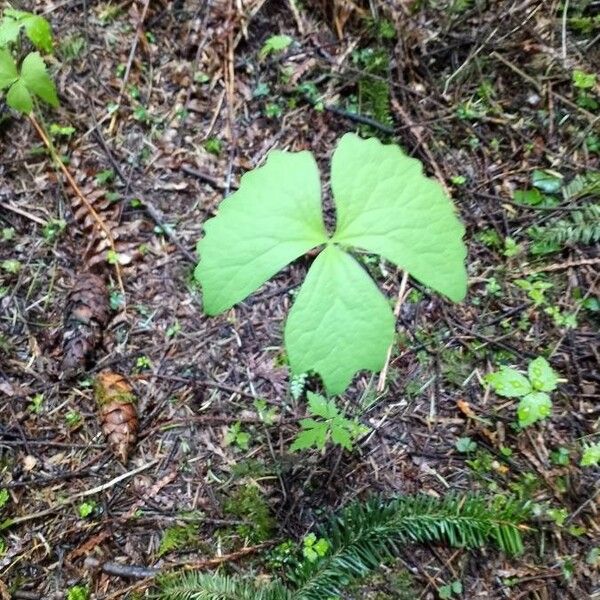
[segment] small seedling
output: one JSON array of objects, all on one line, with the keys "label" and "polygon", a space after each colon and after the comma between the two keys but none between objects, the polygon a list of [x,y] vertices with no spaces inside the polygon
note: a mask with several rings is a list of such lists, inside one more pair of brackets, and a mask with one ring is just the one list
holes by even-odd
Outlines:
[{"label": "small seedling", "polygon": [[314,417],[318,417],[318,420],[311,418],[301,420],[300,425],[302,429],[290,448],[291,452],[313,447],[323,451],[326,445],[330,440],[348,450],[352,450],[353,446],[357,439],[370,430],[355,420],[347,419],[339,410],[333,400],[329,400],[318,394],[308,392],[308,401],[309,413]]},{"label": "small seedling", "polygon": [[509,398],[520,398],[517,410],[518,422],[521,427],[526,427],[538,421],[546,418],[551,414],[552,402],[549,393],[556,388],[558,381],[558,376],[543,357],[538,357],[529,363],[527,377],[515,369],[506,367],[502,367],[499,371],[488,374],[484,379],[498,395]]},{"label": "small seedling", "polygon": [[259,54],[261,59],[265,58],[271,54],[280,52],[286,49],[293,42],[292,38],[286,35],[275,35],[268,38],[262,47]]},{"label": "small seedling", "polygon": [[66,600],[89,600],[89,591],[87,586],[80,585],[76,585],[67,590]]},{"label": "small seedling", "polygon": [[322,250],[313,263],[291,309],[284,332],[286,350],[293,376],[311,371],[320,374],[329,394],[342,394],[358,369],[381,370],[394,337],[395,319],[388,301],[349,250],[356,249],[381,256],[407,271],[424,284],[456,301],[462,300],[466,292],[465,246],[462,240],[464,230],[441,186],[423,175],[421,162],[407,156],[396,145],[384,145],[375,139],[364,140],[353,134],[347,134],[340,139],[332,159],[331,182],[338,223],[332,236],[323,223],[321,204],[321,185],[315,160],[309,152],[270,152],[265,165],[243,176],[239,190],[221,202],[218,215],[205,223],[205,237],[197,244],[200,261],[194,276],[202,284],[204,309],[210,316],[221,313],[244,299],[289,263],[316,247]]},{"label": "small seedling", "polygon": [[36,51],[28,53],[23,60],[19,68],[15,60],[13,49],[17,44],[22,30],[36,48],[47,53],[51,53],[53,44],[51,29],[49,23],[42,17],[23,11],[11,9],[5,9],[0,24],[0,92],[6,90],[6,103],[12,108],[24,114],[30,114],[34,107],[34,98],[38,98],[56,108],[59,104],[55,86],[46,70],[46,66],[40,52]]},{"label": "small seedling", "polygon": [[600,465],[600,442],[597,443],[585,446],[584,447],[582,457],[580,462],[580,466],[585,467],[592,467]]},{"label": "small seedling", "polygon": [[42,410],[44,399],[43,394],[35,394],[32,398],[30,403],[28,407],[29,411],[35,414],[39,414]]},{"label": "small seedling", "polygon": [[250,434],[241,430],[241,423],[238,421],[233,424],[227,431],[224,438],[224,443],[228,446],[233,444],[237,446],[240,450],[248,450],[249,446],[250,438]]},{"label": "small seedling", "polygon": [[438,589],[439,599],[446,600],[451,598],[455,595],[459,595],[462,594],[463,588],[462,583],[457,580],[442,586]]},{"label": "small seedling", "polygon": [[6,504],[8,503],[10,496],[8,490],[4,488],[3,488],[1,489],[0,490],[0,509],[3,509]]},{"label": "small seedling", "polygon": [[315,562],[320,558],[324,557],[329,549],[330,545],[326,539],[322,538],[317,538],[316,534],[311,533],[304,537],[302,553],[305,558],[310,562]]},{"label": "small seedling", "polygon": [[263,399],[259,398],[254,401],[254,405],[257,411],[259,417],[262,422],[266,425],[272,425],[275,421],[277,417],[277,407],[268,407],[267,402]]},{"label": "small seedling", "polygon": [[559,447],[556,451],[551,452],[550,456],[552,463],[558,466],[567,466],[570,461],[570,453],[568,449],[564,447]]},{"label": "small seedling", "polygon": [[88,500],[90,501],[85,501],[80,504],[78,508],[78,512],[79,516],[83,519],[88,517],[93,514],[97,507],[97,503],[92,500]]},{"label": "small seedling", "polygon": [[68,426],[72,428],[76,427],[81,423],[82,419],[81,413],[77,411],[72,410],[67,412],[65,416],[65,420]]},{"label": "small seedling", "polygon": [[458,452],[465,453],[469,453],[475,451],[477,448],[477,443],[469,437],[461,437],[456,440],[455,446]]}]

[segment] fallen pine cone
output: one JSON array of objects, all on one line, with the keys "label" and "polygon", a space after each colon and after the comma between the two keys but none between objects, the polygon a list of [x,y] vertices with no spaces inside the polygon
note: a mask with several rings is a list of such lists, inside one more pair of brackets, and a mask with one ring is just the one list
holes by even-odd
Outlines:
[{"label": "fallen pine cone", "polygon": [[124,377],[111,371],[103,371],[97,375],[94,388],[95,397],[99,407],[99,416],[102,430],[107,439],[111,451],[124,463],[126,462],[130,451],[137,439],[138,421],[136,406],[136,398],[131,386]]},{"label": "fallen pine cone", "polygon": [[108,321],[109,316],[108,291],[103,279],[99,276],[89,272],[84,272],[79,274],[68,296],[64,316],[63,352],[62,369],[65,377],[73,377],[85,369],[93,357],[94,351],[102,337],[102,332]]}]

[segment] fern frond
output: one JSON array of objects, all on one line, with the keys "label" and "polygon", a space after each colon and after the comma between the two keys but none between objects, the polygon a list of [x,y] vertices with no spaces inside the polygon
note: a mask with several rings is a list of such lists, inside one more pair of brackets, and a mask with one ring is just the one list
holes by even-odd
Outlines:
[{"label": "fern frond", "polygon": [[160,591],[157,597],[163,600],[292,600],[289,590],[283,586],[280,582],[276,581],[261,585],[257,585],[253,580],[223,576],[212,573],[186,572],[165,576],[158,581]]},{"label": "fern frond", "polygon": [[441,500],[425,496],[401,498],[388,502],[377,499],[366,502],[352,504],[331,520],[330,524],[318,533],[330,541],[331,548],[330,553],[317,563],[304,562],[296,571],[289,574],[290,579],[298,586],[293,598],[300,600],[318,600],[339,595],[342,588],[352,581],[365,576],[385,562],[398,556],[403,546],[408,543],[433,543],[445,541],[454,546],[473,548],[491,542],[507,553],[518,554],[523,550],[519,527],[528,512],[526,505],[508,500],[501,505],[491,504],[482,498],[473,496],[464,498],[450,496]]}]

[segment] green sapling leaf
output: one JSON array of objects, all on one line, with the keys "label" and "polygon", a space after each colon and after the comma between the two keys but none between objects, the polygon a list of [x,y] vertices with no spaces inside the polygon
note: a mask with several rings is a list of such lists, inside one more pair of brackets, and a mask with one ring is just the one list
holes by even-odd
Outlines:
[{"label": "green sapling leaf", "polygon": [[10,87],[18,78],[18,74],[16,65],[11,55],[7,50],[0,48],[0,90]]},{"label": "green sapling leaf", "polygon": [[6,96],[6,101],[9,106],[14,109],[25,114],[29,114],[33,109],[33,101],[25,83],[22,79],[19,79],[11,86]]},{"label": "green sapling leaf", "polygon": [[39,15],[29,14],[23,21],[26,34],[34,46],[48,53],[52,52],[53,41],[51,27],[47,20]]},{"label": "green sapling leaf", "polygon": [[355,259],[332,244],[324,250],[313,263],[290,312],[285,326],[284,337],[292,373],[297,374],[311,370],[320,373],[329,394],[341,394],[349,384],[355,372],[361,369],[378,370],[385,360],[387,349],[393,340],[395,320],[390,306],[373,281]]},{"label": "green sapling leaf", "polygon": [[45,64],[41,56],[38,52],[32,52],[24,58],[21,68],[21,78],[27,87],[29,91],[34,93],[47,103],[54,107],[58,107],[59,103],[54,84],[52,80],[47,74]]},{"label": "green sapling leaf", "polygon": [[0,22],[0,48],[16,42],[18,38],[21,25],[19,22],[5,15]]},{"label": "green sapling leaf", "polygon": [[247,173],[242,177],[240,189],[221,203],[218,216],[205,223],[205,237],[197,244],[201,260],[195,271],[195,277],[202,283],[204,309],[208,314],[213,315],[226,310],[249,295],[290,262],[302,255],[312,248],[326,242],[327,236],[321,213],[319,173],[314,159],[310,152],[290,153],[275,151],[270,154],[264,166]]},{"label": "green sapling leaf", "polygon": [[357,247],[382,256],[404,269],[424,284],[456,301],[462,300],[465,296],[467,279],[465,265],[466,249],[462,239],[464,228],[456,216],[454,208],[439,183],[424,176],[421,162],[409,157],[396,145],[384,145],[375,138],[364,140],[353,134],[346,134],[341,139],[332,158],[331,183],[337,214],[337,228],[332,240],[344,246]]},{"label": "green sapling leaf", "polygon": [[539,357],[530,362],[528,369],[529,379],[534,390],[548,392],[552,391],[557,387],[558,377],[547,361],[543,357]]},{"label": "green sapling leaf", "polygon": [[591,467],[596,466],[600,464],[600,442],[584,446],[582,457],[580,462],[580,466],[585,467]]},{"label": "green sapling leaf", "polygon": [[550,416],[552,408],[552,402],[548,394],[544,392],[532,392],[523,397],[518,406],[517,410],[518,422],[521,427],[526,427],[540,420],[542,420]]},{"label": "green sapling leaf", "polygon": [[516,370],[508,367],[503,367],[498,371],[486,375],[485,380],[494,390],[499,395],[509,398],[522,397],[528,394],[532,391],[532,387],[529,381],[526,377]]}]

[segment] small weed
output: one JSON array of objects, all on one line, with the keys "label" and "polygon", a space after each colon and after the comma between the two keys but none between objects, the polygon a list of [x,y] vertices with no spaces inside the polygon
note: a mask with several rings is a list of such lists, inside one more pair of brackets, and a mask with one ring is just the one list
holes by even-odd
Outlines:
[{"label": "small weed", "polygon": [[303,540],[303,547],[302,552],[304,557],[310,562],[315,562],[326,555],[330,546],[329,542],[323,538],[317,538],[316,533],[309,533]]},{"label": "small weed", "polygon": [[463,587],[461,581],[456,580],[448,584],[441,586],[438,591],[439,598],[443,600],[447,600],[455,596],[461,595],[463,591]]},{"label": "small weed", "polygon": [[259,57],[263,59],[272,54],[279,53],[283,51],[289,47],[293,41],[293,39],[286,35],[275,35],[268,38],[263,45],[259,53]]},{"label": "small weed", "polygon": [[546,418],[551,414],[552,402],[548,393],[556,388],[558,381],[558,376],[543,357],[539,357],[530,362],[528,369],[528,378],[513,368],[503,367],[498,371],[487,375],[484,379],[498,395],[509,398],[520,398],[517,412],[519,426],[526,427]]},{"label": "small weed", "polygon": [[89,500],[81,503],[78,508],[78,513],[81,518],[84,519],[92,515],[97,510],[98,506],[97,502],[93,500]]},{"label": "small weed", "polygon": [[230,426],[225,433],[224,442],[226,446],[235,445],[241,450],[245,451],[248,450],[250,441],[250,434],[241,430],[241,422],[238,421]]},{"label": "small weed", "polygon": [[89,596],[90,598],[88,587],[83,585],[77,585],[67,589],[66,600],[89,600]]},{"label": "small weed", "polygon": [[82,417],[80,412],[73,410],[71,410],[66,413],[65,418],[66,423],[70,428],[74,428],[80,425],[82,421]]},{"label": "small weed", "polygon": [[348,450],[352,450],[355,441],[370,430],[355,420],[350,420],[342,415],[333,400],[328,400],[320,395],[308,391],[309,414],[319,419],[310,418],[301,420],[300,425],[302,430],[290,448],[292,452],[304,449],[313,448],[323,451],[330,440]]},{"label": "small weed", "polygon": [[585,467],[594,467],[600,465],[600,442],[584,446],[583,451],[582,457],[580,462],[580,466]]}]

